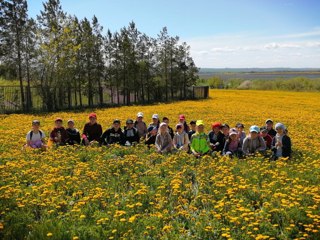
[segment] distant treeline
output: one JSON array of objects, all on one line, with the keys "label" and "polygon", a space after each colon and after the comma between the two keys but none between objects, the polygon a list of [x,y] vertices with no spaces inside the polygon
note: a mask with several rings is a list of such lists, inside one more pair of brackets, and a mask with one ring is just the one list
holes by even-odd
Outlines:
[{"label": "distant treeline", "polygon": [[27,108],[28,98],[31,94],[30,87],[37,87],[41,89],[39,93],[49,111],[55,109],[57,101],[62,98],[74,98],[80,101],[84,96],[89,102],[89,107],[97,97],[102,104],[106,89],[116,96],[117,101],[129,105],[133,98],[135,102],[167,101],[173,99],[178,93],[180,98],[185,98],[188,87],[194,85],[198,78],[198,70],[189,52],[190,48],[185,42],[181,43],[178,36],[171,37],[165,26],[155,39],[139,31],[134,22],[114,33],[108,30],[104,33],[102,27],[94,15],[90,22],[87,18],[81,19],[70,15],[63,11],[59,0],[49,0],[43,4],[43,9],[35,19],[28,17],[27,0],[1,0],[0,5],[0,77],[7,79],[19,79],[21,105]]},{"label": "distant treeline", "polygon": [[304,77],[296,77],[288,79],[254,79],[250,80],[242,79],[229,79],[225,80],[220,77],[212,77],[208,79],[202,79],[198,80],[197,85],[209,85],[210,88],[223,89],[239,89],[268,90],[275,90],[296,91],[320,91],[320,78],[316,79],[311,79]]}]

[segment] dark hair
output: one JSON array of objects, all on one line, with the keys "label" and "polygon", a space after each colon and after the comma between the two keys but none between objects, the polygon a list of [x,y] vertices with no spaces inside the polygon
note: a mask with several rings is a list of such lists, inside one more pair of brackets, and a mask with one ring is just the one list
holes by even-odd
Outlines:
[{"label": "dark hair", "polygon": [[163,117],[162,121],[163,120],[164,121],[165,120],[169,120],[169,118],[167,117]]},{"label": "dark hair", "polygon": [[196,124],[196,122],[197,121],[193,120],[192,121],[191,120],[189,124],[191,124],[189,125]]},{"label": "dark hair", "polygon": [[117,124],[116,123],[120,124],[120,120],[116,119],[113,121],[113,124]]},{"label": "dark hair", "polygon": [[226,128],[230,129],[230,126],[227,124],[222,124],[221,129],[225,127],[228,127]]}]

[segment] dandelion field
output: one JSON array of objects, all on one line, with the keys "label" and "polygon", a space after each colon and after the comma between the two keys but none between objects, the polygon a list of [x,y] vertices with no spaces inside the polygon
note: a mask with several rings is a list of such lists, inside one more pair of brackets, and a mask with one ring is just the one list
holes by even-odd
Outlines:
[{"label": "dandelion field", "polygon": [[210,130],[210,123],[217,121],[225,122],[232,126],[239,122],[244,123],[247,129],[254,124],[262,126],[265,120],[271,118],[276,122],[282,122],[287,126],[293,145],[293,158],[270,162],[261,155],[243,160],[220,157],[212,158],[208,156],[197,159],[185,153],[169,155],[159,155],[142,144],[132,148],[114,146],[109,148],[87,147],[62,147],[44,152],[37,150],[22,151],[21,147],[25,141],[25,135],[29,131],[32,119],[39,119],[47,137],[56,117],[73,118],[80,131],[87,120],[88,112],[77,113],[65,112],[43,115],[0,115],[0,175],[0,239],[320,239],[320,144],[318,129],[320,114],[320,93],[267,92],[263,91],[228,91],[210,90],[210,99],[198,101],[187,101],[149,106],[135,106],[97,110],[98,122],[102,124],[104,130],[111,125],[113,119],[118,118],[123,122],[128,118],[134,118],[136,113],[140,111],[144,112],[146,123],[154,112],[170,118],[172,128],[175,125],[179,114],[185,114],[187,121],[194,119],[204,119],[206,131]]}]

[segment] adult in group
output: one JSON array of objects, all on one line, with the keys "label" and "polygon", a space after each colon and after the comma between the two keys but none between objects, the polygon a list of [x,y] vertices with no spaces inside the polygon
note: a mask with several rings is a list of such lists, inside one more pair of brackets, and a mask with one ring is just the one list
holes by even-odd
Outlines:
[{"label": "adult in group", "polygon": [[148,133],[147,129],[147,125],[146,124],[143,120],[144,114],[142,112],[138,112],[136,120],[134,123],[134,127],[138,130],[139,138],[145,138],[147,133]]},{"label": "adult in group", "polygon": [[268,135],[270,135],[273,139],[277,133],[273,128],[273,120],[269,119],[267,119],[265,123],[266,129],[267,127],[268,133],[267,131]]},{"label": "adult in group", "polygon": [[100,141],[100,138],[102,134],[102,127],[97,121],[97,115],[94,113],[90,113],[89,116],[89,122],[85,124],[83,131],[82,138],[84,145],[88,146]]}]

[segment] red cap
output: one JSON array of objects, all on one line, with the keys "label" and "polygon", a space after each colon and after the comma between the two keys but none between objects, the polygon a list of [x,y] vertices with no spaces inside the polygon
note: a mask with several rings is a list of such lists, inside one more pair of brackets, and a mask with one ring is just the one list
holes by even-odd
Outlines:
[{"label": "red cap", "polygon": [[97,118],[97,115],[94,113],[90,113],[89,116],[89,118]]},{"label": "red cap", "polygon": [[212,129],[217,127],[220,128],[222,127],[222,124],[220,122],[216,122],[211,125],[212,127]]},{"label": "red cap", "polygon": [[60,118],[57,118],[56,117],[55,122],[60,121],[62,122],[63,121],[62,118],[58,117]]},{"label": "red cap", "polygon": [[180,115],[179,118],[181,120],[185,120],[185,116],[184,115]]}]

